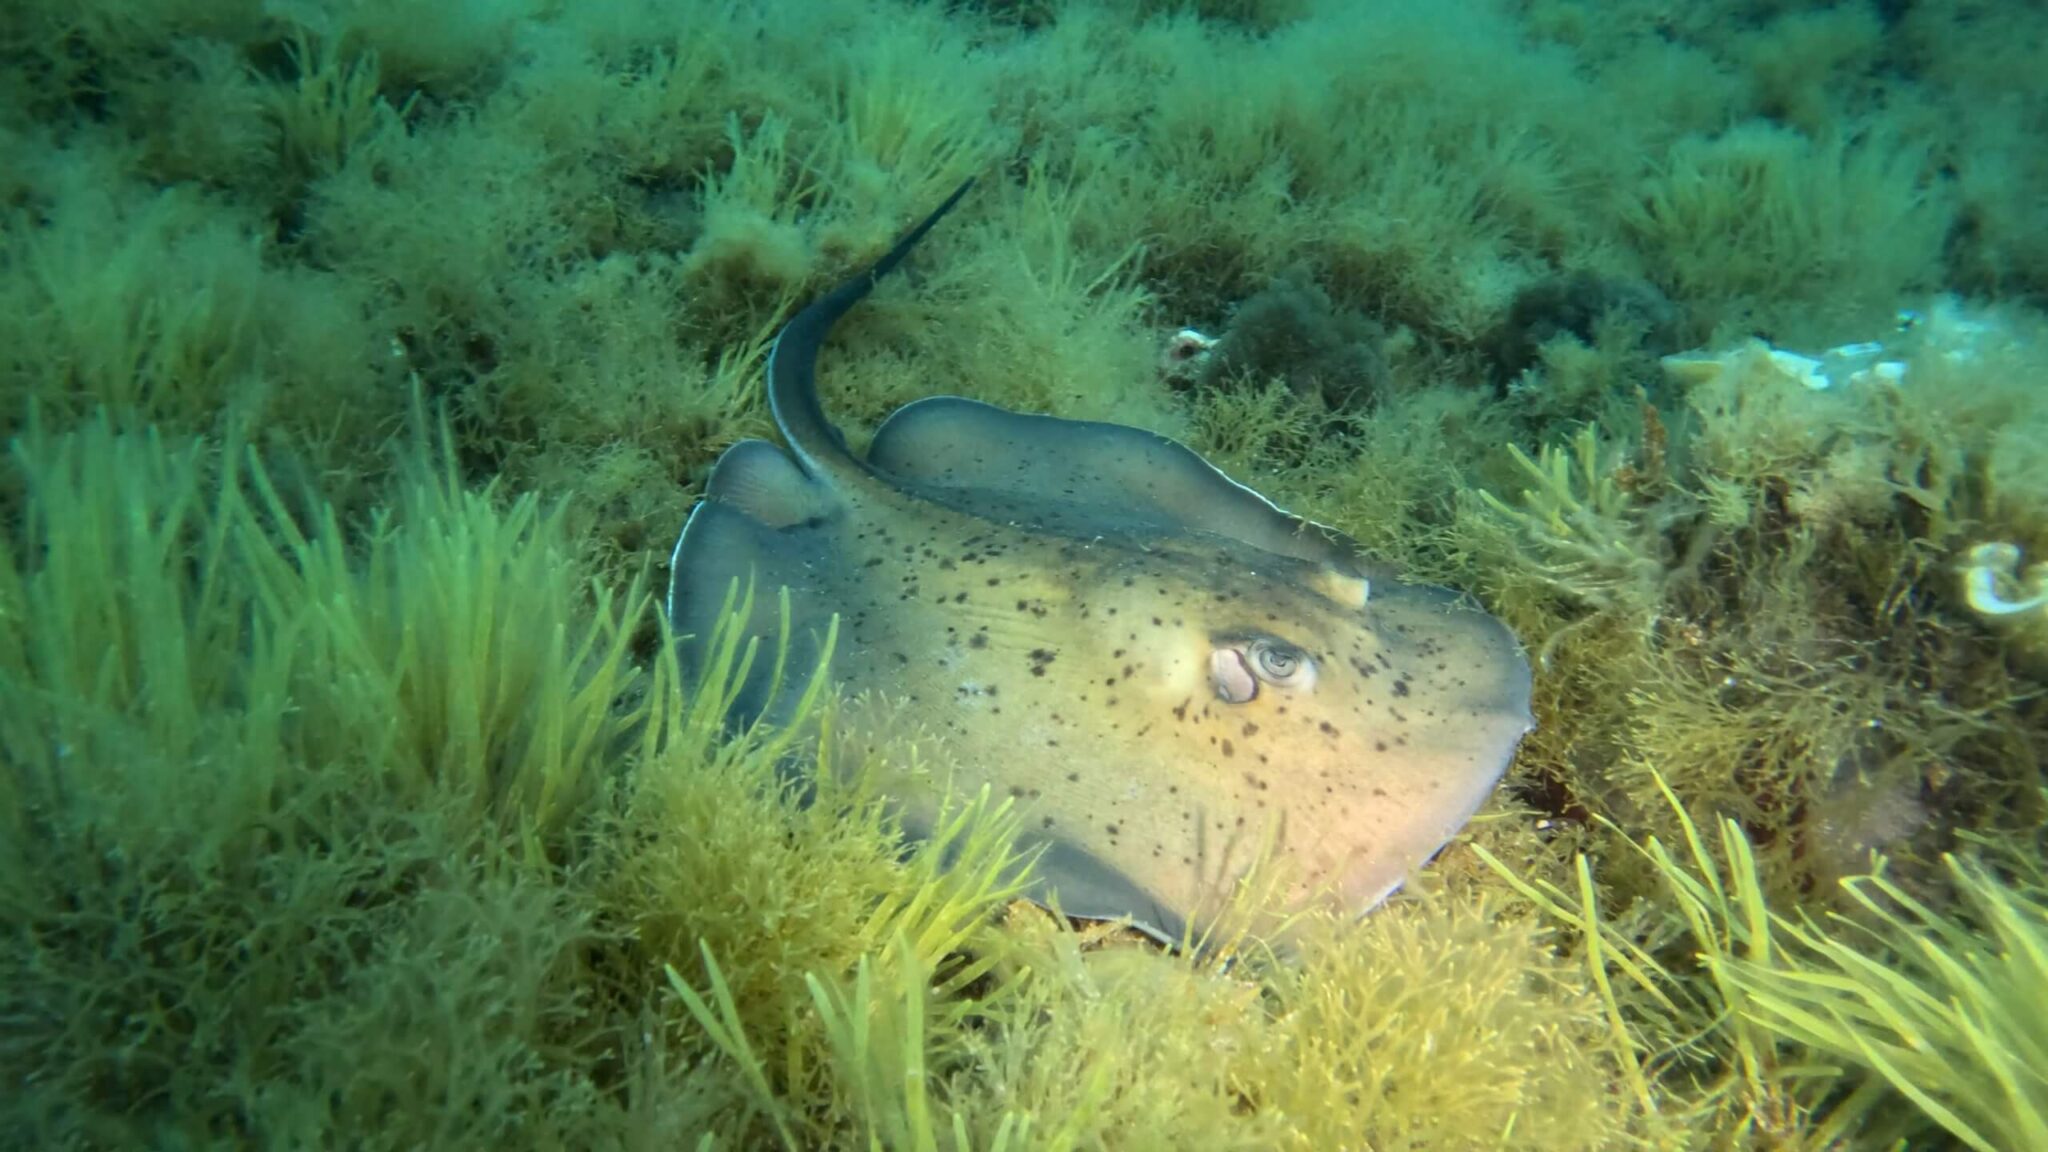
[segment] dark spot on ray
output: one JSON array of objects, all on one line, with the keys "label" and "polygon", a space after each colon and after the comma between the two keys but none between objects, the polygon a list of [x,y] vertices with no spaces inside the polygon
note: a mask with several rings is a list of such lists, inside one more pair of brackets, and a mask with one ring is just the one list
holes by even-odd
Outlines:
[{"label": "dark spot on ray", "polygon": [[1224,757],[1229,757],[1234,756],[1234,745],[1232,741],[1226,738],[1221,741],[1220,748]]},{"label": "dark spot on ray", "polygon": [[977,632],[969,637],[968,643],[969,647],[976,649],[985,649],[988,645],[988,635],[984,632]]}]

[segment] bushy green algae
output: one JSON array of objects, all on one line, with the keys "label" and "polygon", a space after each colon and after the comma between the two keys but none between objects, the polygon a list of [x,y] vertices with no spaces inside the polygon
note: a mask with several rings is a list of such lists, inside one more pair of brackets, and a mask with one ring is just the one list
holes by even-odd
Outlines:
[{"label": "bushy green algae", "polygon": [[[969,172],[1013,160],[1022,190],[990,184],[928,264],[947,321],[890,293],[862,326],[918,338],[924,372],[997,400],[1176,428],[1180,411],[1145,375],[1153,352],[1138,322],[1227,328],[1233,309],[1290,268],[1387,332],[1397,391],[1490,373],[1491,349],[1550,316],[1514,307],[1580,281],[1599,299],[1643,289],[1677,298],[1688,343],[1735,323],[1792,335],[1882,318],[1905,293],[1947,281],[1938,243],[1966,220],[2026,218],[2025,150],[1991,136],[1979,152],[1920,156],[1975,90],[1945,41],[1885,120],[1868,98],[1865,24],[1845,18],[1794,38],[1812,58],[1772,64],[1773,75],[1838,80],[1832,119],[1778,127],[1775,89],[1740,82],[1757,46],[1695,16],[1677,37],[1652,35],[1654,5],[1583,20],[1574,5],[1341,5],[1216,23],[1173,5],[1153,20],[1077,2],[1022,28],[995,11],[813,6],[809,23],[773,20],[746,4],[628,4],[587,11],[513,2],[441,6],[429,16],[394,4],[58,5],[13,5],[0,30],[22,98],[7,103],[9,295],[10,395],[71,372],[80,398],[142,402],[164,418],[195,421],[237,388],[273,398],[271,423],[294,427],[322,400],[323,421],[294,431],[328,447],[337,474],[376,467],[360,449],[398,409],[407,372],[456,403],[464,459],[530,487],[575,478],[618,579],[681,513],[674,478],[699,473],[720,443],[759,429],[745,355],[787,310]],[[880,416],[900,388],[889,339],[844,378],[852,416]],[[1913,45],[1936,45],[1938,21],[1915,12]],[[1961,202],[1943,192],[1942,170],[1974,190]]]},{"label": "bushy green algae", "polygon": [[[1975,360],[1915,360],[1910,388],[1817,394],[1677,386],[1656,355],[1753,331],[1804,345],[1877,335],[1926,289],[2022,297],[2044,285],[2037,87],[2023,83],[2039,13],[1954,2],[1787,11],[1559,1],[1504,4],[813,5],[806,24],[743,5],[27,3],[0,14],[0,391],[23,448],[0,498],[8,512],[9,974],[11,1064],[37,1070],[17,1115],[71,1142],[686,1143],[1140,1145],[1185,1135],[1226,1145],[1799,1145],[1938,1122],[1877,1067],[1782,1016],[1748,1025],[1772,1059],[1693,1041],[1739,998],[1732,976],[1670,1012],[1610,967],[1624,940],[1693,972],[1680,887],[1621,839],[1739,820],[1770,913],[1828,925],[1801,963],[1916,955],[1910,939],[1836,927],[1837,881],[1889,849],[1888,884],[1982,934],[2005,898],[1937,865],[1963,825],[2038,860],[2039,676],[1966,606],[1956,561],[1987,540],[2043,555],[2038,338]],[[718,743],[715,704],[664,679],[660,627],[632,590],[721,446],[764,429],[756,370],[776,321],[967,173],[1001,167],[905,284],[885,290],[838,344],[827,403],[857,428],[932,390],[1184,432],[1264,490],[1426,575],[1474,588],[1542,653],[1541,720],[1508,792],[1471,834],[1524,877],[1580,895],[1574,852],[1613,931],[1545,930],[1496,877],[1455,848],[1407,902],[1268,968],[1100,948],[1028,914],[989,926],[1004,887],[897,858],[884,813],[857,787],[806,809],[780,788],[777,741]],[[1329,300],[1322,321],[1379,374],[1370,388],[1286,389],[1325,368],[1260,360],[1179,395],[1155,376],[1156,334],[1189,322],[1258,344],[1260,310],[1236,310],[1285,273]],[[415,384],[451,414],[450,479],[388,449]],[[834,752],[840,764],[917,752],[914,735]],[[1003,817],[988,811],[959,832],[994,860]],[[2003,1118],[1955,1112],[1996,1143]]]},{"label": "bushy green algae", "polygon": [[103,417],[67,434],[34,429],[16,443],[9,467],[26,492],[0,565],[6,716],[4,865],[7,1131],[34,1145],[130,1146],[252,1140],[465,1144],[559,1117],[564,1134],[586,1126],[600,1097],[575,1052],[598,1039],[581,957],[604,937],[593,903],[570,885],[535,881],[585,856],[591,803],[605,792],[603,756],[624,671],[622,622],[642,607],[596,598],[565,565],[559,518],[526,499],[504,509],[435,480],[352,544],[315,493],[301,499],[302,524],[237,448],[116,428]]}]

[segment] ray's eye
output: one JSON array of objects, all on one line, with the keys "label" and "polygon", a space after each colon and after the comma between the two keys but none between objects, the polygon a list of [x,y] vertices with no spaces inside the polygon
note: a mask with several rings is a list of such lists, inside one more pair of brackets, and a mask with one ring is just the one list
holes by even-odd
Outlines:
[{"label": "ray's eye", "polygon": [[1283,680],[1295,674],[1298,667],[1298,661],[1294,653],[1271,647],[1254,647],[1254,653],[1259,673],[1263,679]]},{"label": "ray's eye", "polygon": [[1276,639],[1258,639],[1242,647],[1229,643],[1212,651],[1210,666],[1211,684],[1219,698],[1229,703],[1242,703],[1255,698],[1262,683],[1291,691],[1306,691],[1313,688],[1316,676],[1315,661],[1302,649]]},{"label": "ray's eye", "polygon": [[1260,680],[1282,687],[1301,689],[1312,687],[1315,679],[1315,664],[1306,652],[1292,645],[1272,640],[1259,640],[1252,644],[1249,652],[1251,667]]}]

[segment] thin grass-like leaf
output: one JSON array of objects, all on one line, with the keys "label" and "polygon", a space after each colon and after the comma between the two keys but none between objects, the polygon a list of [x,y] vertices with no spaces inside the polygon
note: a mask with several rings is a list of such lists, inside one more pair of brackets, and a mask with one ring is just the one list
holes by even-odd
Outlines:
[{"label": "thin grass-like leaf", "polygon": [[664,966],[668,983],[692,1017],[713,1043],[740,1071],[753,1096],[755,1106],[770,1120],[785,1148],[795,1150],[800,1146],[793,1136],[786,1117],[787,1109],[769,1082],[764,1065],[748,1041],[733,995],[708,945],[699,942],[711,994],[709,1003],[679,975],[673,966]]}]

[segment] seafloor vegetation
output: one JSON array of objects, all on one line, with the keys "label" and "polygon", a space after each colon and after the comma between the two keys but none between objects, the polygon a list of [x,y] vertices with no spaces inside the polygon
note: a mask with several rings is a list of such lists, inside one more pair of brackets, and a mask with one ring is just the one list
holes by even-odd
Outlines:
[{"label": "seafloor vegetation", "polygon": [[[2048,559],[2048,116],[2039,6],[1976,0],[1668,5],[1647,0],[989,0],[985,3],[467,0],[11,0],[0,8],[0,511],[0,1142],[19,1147],[1086,1148],[2048,1148],[2048,865],[2044,865]],[[1411,891],[1357,925],[1311,919],[1286,958],[1241,937],[1177,958],[1010,903],[1007,808],[970,800],[935,842],[901,853],[865,769],[944,746],[845,738],[823,693],[795,729],[721,739],[722,681],[679,687],[649,590],[713,457],[767,429],[758,369],[777,323],[972,173],[976,193],[834,341],[826,400],[857,441],[895,404],[937,391],[1161,429],[1422,576],[1474,590],[1538,655],[1538,726],[1497,800]],[[1807,388],[1743,339],[1803,350],[1876,339],[1905,369]],[[792,748],[837,761],[811,806],[776,784]],[[1161,370],[1166,336],[1187,324],[1219,338],[1206,361]],[[1700,347],[1730,358],[1671,371],[1659,358]]]}]

